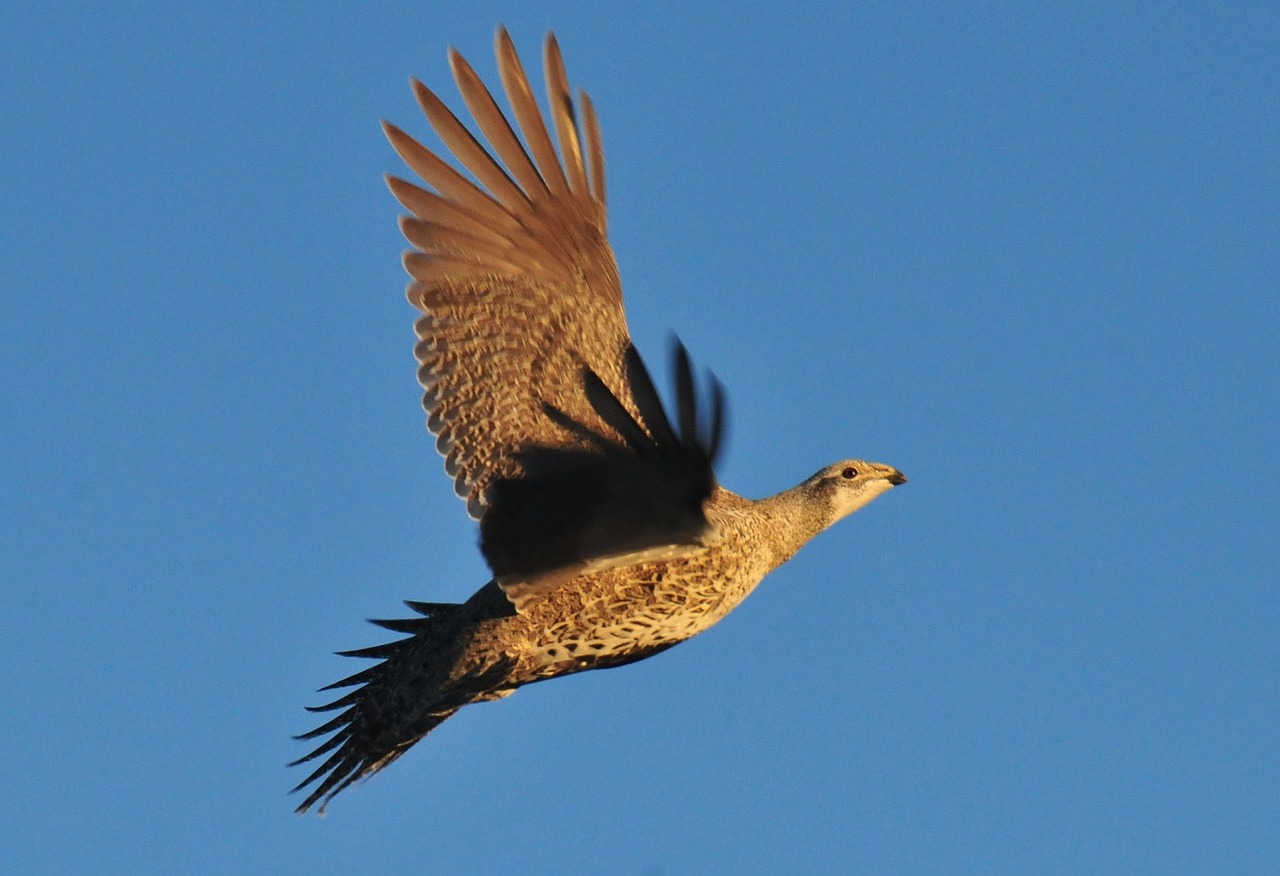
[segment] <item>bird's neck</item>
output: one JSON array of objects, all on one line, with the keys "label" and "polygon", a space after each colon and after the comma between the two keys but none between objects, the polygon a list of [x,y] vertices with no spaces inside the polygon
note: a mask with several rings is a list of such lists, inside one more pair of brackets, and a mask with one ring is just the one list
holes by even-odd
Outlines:
[{"label": "bird's neck", "polygon": [[833,522],[827,504],[816,498],[805,483],[758,502],[766,512],[765,518],[771,522],[766,537],[769,547],[773,554],[773,566],[780,565],[788,560],[817,534],[825,529]]}]

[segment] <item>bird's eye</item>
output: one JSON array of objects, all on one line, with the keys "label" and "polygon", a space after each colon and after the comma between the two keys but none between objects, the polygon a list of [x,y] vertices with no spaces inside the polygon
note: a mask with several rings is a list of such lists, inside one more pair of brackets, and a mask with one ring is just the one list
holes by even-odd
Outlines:
[{"label": "bird's eye", "polygon": [[854,467],[850,466],[843,469],[841,473],[842,478],[847,479],[852,479],[858,476],[858,470]]}]

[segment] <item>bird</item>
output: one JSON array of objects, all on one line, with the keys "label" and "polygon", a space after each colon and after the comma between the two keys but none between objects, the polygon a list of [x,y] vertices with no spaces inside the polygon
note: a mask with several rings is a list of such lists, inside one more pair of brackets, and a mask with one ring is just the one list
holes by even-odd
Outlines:
[{"label": "bird", "polygon": [[714,474],[726,429],[725,390],[713,376],[699,376],[678,339],[670,344],[675,404],[665,404],[627,329],[618,269],[607,235],[605,167],[599,120],[586,92],[571,95],[558,40],[549,32],[543,54],[549,128],[509,34],[500,25],[495,38],[498,71],[510,115],[458,51],[449,49],[451,72],[482,141],[425,85],[410,80],[417,100],[439,139],[470,177],[387,121],[382,128],[397,153],[426,186],[388,175],[386,183],[405,211],[399,227],[412,248],[404,254],[408,300],[418,311],[415,353],[429,431],[469,515],[479,523],[479,546],[493,577],[463,604],[405,600],[414,617],[371,621],[405,638],[339,654],[378,662],[323,689],[355,689],[310,711],[338,713],[297,740],[328,738],[290,767],[323,759],[293,791],[308,791],[296,812],[303,813],[382,769],[467,704],[502,699],[527,684],[589,670],[617,667],[653,656],[711,627],[741,603],[765,577],[820,532],[907,479],[893,466],[854,459],[835,462],[781,494],[750,500],[721,487]]}]

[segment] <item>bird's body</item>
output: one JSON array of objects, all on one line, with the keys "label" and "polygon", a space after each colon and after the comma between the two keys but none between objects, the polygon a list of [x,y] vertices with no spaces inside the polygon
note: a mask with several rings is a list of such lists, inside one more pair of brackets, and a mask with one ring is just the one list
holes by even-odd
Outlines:
[{"label": "bird's body", "polygon": [[531,682],[641,660],[704,631],[731,612],[765,577],[819,532],[905,479],[892,467],[853,459],[827,467],[792,489],[763,500],[748,500],[716,484],[713,469],[723,426],[722,394],[714,382],[710,416],[703,414],[687,353],[675,351],[677,421],[672,425],[627,332],[616,268],[604,234],[603,161],[594,113],[584,95],[588,154],[584,160],[558,49],[549,38],[545,67],[560,155],[555,153],[509,39],[500,29],[497,54],[504,84],[528,152],[464,60],[450,56],[465,100],[502,165],[471,137],[433,94],[415,83],[421,103],[446,144],[488,191],[479,189],[398,130],[387,127],[394,146],[437,192],[394,179],[391,188],[416,217],[401,223],[417,250],[406,255],[410,301],[420,308],[418,357],[429,426],[467,508],[480,521],[481,547],[495,577],[464,604],[409,603],[419,618],[374,622],[410,637],[346,654],[382,661],[328,688],[358,688],[317,711],[340,710],[336,717],[302,738],[334,735],[300,762],[330,755],[298,788],[317,782],[299,812],[383,767],[466,704],[500,698]]}]

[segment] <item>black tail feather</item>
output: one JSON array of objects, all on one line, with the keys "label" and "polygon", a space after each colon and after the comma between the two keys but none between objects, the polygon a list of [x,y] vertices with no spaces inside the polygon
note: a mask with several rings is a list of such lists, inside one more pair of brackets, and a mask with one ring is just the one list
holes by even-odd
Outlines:
[{"label": "black tail feather", "polygon": [[[398,632],[411,633],[410,637],[370,647],[337,652],[341,655],[381,661],[319,690],[360,686],[326,705],[305,707],[311,712],[344,711],[309,732],[295,736],[302,741],[333,734],[304,756],[290,763],[291,768],[328,755],[324,762],[291,791],[298,792],[318,782],[295,811],[303,814],[319,801],[322,810],[332,797],[363,776],[371,775],[397,758],[415,742],[484,690],[484,683],[495,683],[500,676],[486,672],[460,679],[453,692],[438,699],[424,719],[401,729],[386,726],[387,714],[371,704],[385,689],[390,669],[396,668],[396,659],[407,652],[407,647],[424,635],[429,635],[442,616],[459,606],[453,604],[406,601],[407,606],[421,616],[414,618],[372,621],[375,625]],[[504,665],[490,668],[505,671]]]},{"label": "black tail feather", "polygon": [[415,635],[430,627],[433,618],[422,617],[418,618],[396,619],[369,619],[369,623],[394,632]]},{"label": "black tail feather", "polygon": [[453,603],[444,603],[426,602],[411,600],[403,600],[404,604],[412,610],[427,617],[433,617],[446,611],[458,607]]},{"label": "black tail feather", "polygon": [[339,656],[353,657],[380,660],[385,659],[395,652],[396,647],[403,639],[365,648],[340,651],[334,652]]},{"label": "black tail feather", "polygon": [[[317,689],[321,692],[367,683],[377,677],[380,673],[380,666],[373,666],[360,671],[338,681]],[[362,655],[348,655],[351,656],[364,656]]]}]

